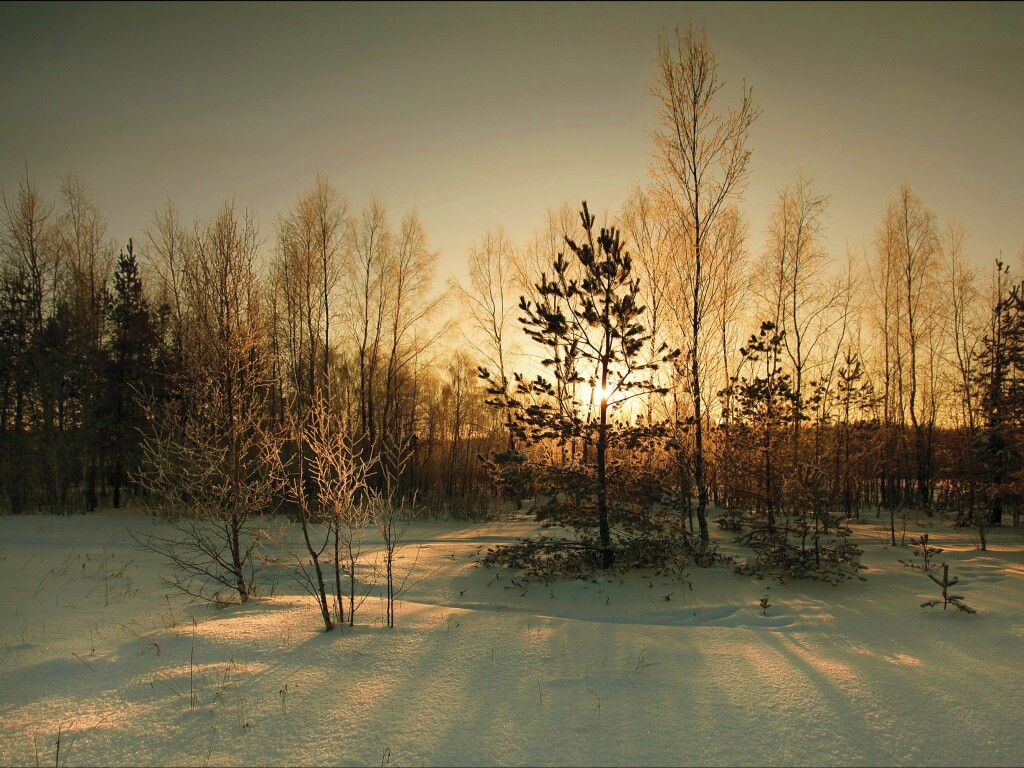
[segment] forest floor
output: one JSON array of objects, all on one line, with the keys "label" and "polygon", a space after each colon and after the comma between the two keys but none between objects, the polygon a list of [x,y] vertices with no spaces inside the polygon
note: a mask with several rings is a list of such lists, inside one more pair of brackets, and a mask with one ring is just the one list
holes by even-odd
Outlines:
[{"label": "forest floor", "polygon": [[[992,531],[987,552],[978,551],[970,534],[930,520],[910,521],[908,536],[926,530],[959,581],[955,589],[978,614],[919,606],[940,592],[921,570],[899,563],[913,560],[911,547],[888,547],[874,519],[853,526],[863,552],[866,582],[786,584],[736,575],[731,568],[690,569],[678,579],[639,573],[519,588],[516,573],[477,565],[480,551],[537,529],[526,519],[478,524],[415,522],[406,533],[398,572],[412,571],[398,605],[396,628],[384,627],[380,585],[371,586],[353,627],[325,633],[314,601],[286,576],[250,604],[221,608],[185,603],[158,580],[166,566],[134,542],[128,530],[157,531],[163,523],[142,515],[0,517],[0,763],[7,765],[646,765],[1020,765],[1024,754],[1020,709],[1024,696],[1024,542],[1013,528]],[[373,540],[368,540],[362,583],[372,582]]]}]

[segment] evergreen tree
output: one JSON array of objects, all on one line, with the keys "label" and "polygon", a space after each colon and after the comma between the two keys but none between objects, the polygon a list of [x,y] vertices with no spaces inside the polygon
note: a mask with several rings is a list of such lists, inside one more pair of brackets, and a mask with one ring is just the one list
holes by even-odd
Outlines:
[{"label": "evergreen tree", "polygon": [[[494,405],[513,415],[513,428],[518,439],[533,447],[547,439],[555,440],[570,461],[531,463],[529,469],[544,476],[552,500],[552,519],[583,530],[597,523],[597,542],[584,535],[580,542],[599,551],[601,568],[610,568],[614,562],[610,510],[610,447],[635,445],[642,430],[627,420],[613,418],[631,398],[658,391],[650,377],[659,364],[679,356],[664,345],[655,351],[655,359],[645,359],[642,353],[650,347],[650,333],[642,323],[646,310],[639,302],[639,280],[632,277],[632,261],[616,228],[602,228],[595,237],[595,220],[584,201],[580,217],[584,233],[580,243],[566,236],[567,253],[558,253],[550,279],[544,273],[536,287],[538,299],[534,302],[521,298],[521,323],[527,336],[544,349],[543,365],[551,372],[553,380],[540,376],[531,381],[516,373],[516,392],[510,393],[505,383],[483,370]],[[494,456],[498,465],[524,465],[527,455],[512,451]]]},{"label": "evergreen tree", "polygon": [[735,376],[728,399],[734,406],[729,418],[745,428],[753,444],[757,446],[759,457],[757,472],[758,482],[754,503],[757,511],[763,513],[768,533],[773,532],[781,505],[781,491],[777,453],[781,453],[783,428],[803,417],[798,411],[797,399],[788,373],[783,370],[781,361],[785,331],[779,331],[774,323],[765,320],[756,336],[752,335],[740,352],[744,362],[759,372],[750,378]]},{"label": "evergreen tree", "polygon": [[800,402],[781,361],[785,332],[778,330],[773,322],[762,322],[758,335],[751,336],[741,354],[756,374],[749,378],[736,376],[729,398],[734,407],[731,426],[744,432],[755,456],[749,473],[756,478],[750,513],[746,521],[731,519],[733,526],[739,528],[738,541],[753,548],[757,554],[754,572],[774,572],[780,579],[808,578],[836,583],[855,575],[860,570],[858,549],[848,542],[850,531],[844,520],[834,513],[832,496],[825,482],[825,474],[815,461],[796,461],[792,452],[787,455],[785,433],[795,421],[805,418],[801,407],[812,404],[811,398]]},{"label": "evergreen tree", "polygon": [[878,402],[871,381],[866,378],[866,373],[859,354],[847,350],[838,371],[836,387],[830,398],[831,405],[837,414],[836,425],[836,440],[834,454],[834,488],[842,493],[844,516],[849,519],[856,515],[859,519],[860,487],[864,481],[863,472],[859,472],[866,449],[866,432],[877,429],[877,423],[864,418]]},{"label": "evergreen tree", "polygon": [[946,611],[949,604],[953,604],[960,610],[969,614],[973,614],[978,611],[962,602],[965,598],[961,595],[952,595],[948,594],[948,588],[958,583],[958,577],[949,578],[948,569],[948,564],[942,563],[943,575],[941,581],[931,573],[927,574],[930,579],[943,589],[941,599],[935,599],[927,601],[921,604],[921,607],[933,607],[941,604]]},{"label": "evergreen tree", "polygon": [[134,475],[139,465],[141,432],[145,421],[142,398],[157,396],[156,355],[159,344],[159,329],[156,316],[145,295],[132,240],[128,241],[127,251],[120,252],[113,278],[113,291],[107,298],[107,349],[105,385],[101,422],[102,438],[101,443],[113,496],[113,507],[120,508],[123,489],[129,477]]},{"label": "evergreen tree", "polygon": [[976,451],[985,473],[988,486],[989,512],[987,516],[975,516],[984,547],[985,527],[1000,525],[1005,500],[1020,472],[1021,444],[1021,430],[1024,416],[1024,282],[1006,290],[1004,283],[1009,273],[1007,266],[997,260],[996,267],[996,302],[993,306],[989,330],[982,340],[978,379],[984,420],[976,445]]},{"label": "evergreen tree", "polygon": [[24,511],[26,504],[27,470],[31,463],[28,459],[28,438],[26,424],[31,415],[32,405],[33,380],[29,373],[29,354],[31,339],[31,319],[28,312],[30,306],[31,290],[26,276],[13,272],[3,275],[0,287],[0,474],[0,487],[12,512],[17,513]]}]

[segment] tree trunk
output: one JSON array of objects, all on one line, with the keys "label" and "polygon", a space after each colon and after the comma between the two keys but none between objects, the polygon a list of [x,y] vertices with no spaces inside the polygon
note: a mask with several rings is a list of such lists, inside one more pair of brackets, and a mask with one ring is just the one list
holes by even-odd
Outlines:
[{"label": "tree trunk", "polygon": [[241,522],[236,514],[232,514],[229,526],[229,534],[230,546],[232,557],[232,570],[236,580],[236,588],[238,592],[241,603],[246,603],[249,598],[248,590],[245,581],[243,568],[241,560],[241,554],[239,536],[241,526]]}]

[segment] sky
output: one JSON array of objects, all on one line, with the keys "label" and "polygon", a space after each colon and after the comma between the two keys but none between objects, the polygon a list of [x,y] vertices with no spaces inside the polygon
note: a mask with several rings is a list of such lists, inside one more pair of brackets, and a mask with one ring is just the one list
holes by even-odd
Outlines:
[{"label": "sky", "polygon": [[46,197],[55,197],[61,175],[76,173],[105,211],[113,239],[139,238],[153,211],[171,199],[186,220],[210,218],[226,198],[257,213],[268,250],[273,245],[275,215],[286,211],[321,172],[359,209],[375,194],[385,202],[394,223],[415,207],[440,258],[439,278],[464,276],[467,250],[488,228],[503,225],[520,243],[542,226],[545,212],[567,201],[615,213],[635,186],[647,183],[656,104],[649,92],[659,34],[691,22],[706,29],[724,81],[723,107],[736,102],[745,81],[762,112],[751,132],[752,161],[743,209],[751,228],[750,250],[760,252],[772,200],[802,170],[830,200],[827,244],[837,258],[869,248],[887,203],[907,181],[942,223],[954,216],[968,229],[967,256],[985,270],[999,254],[1016,264],[1024,237],[1024,3],[775,3],[432,3],[190,4],[0,3],[0,182],[9,195],[26,169]]}]

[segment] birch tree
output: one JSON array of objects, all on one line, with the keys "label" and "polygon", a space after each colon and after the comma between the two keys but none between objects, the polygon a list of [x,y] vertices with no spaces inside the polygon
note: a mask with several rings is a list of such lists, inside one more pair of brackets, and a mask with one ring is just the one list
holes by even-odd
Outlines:
[{"label": "birch tree", "polygon": [[[465,301],[471,333],[479,340],[471,342],[489,370],[493,370],[498,384],[507,390],[509,383],[511,345],[510,340],[511,323],[517,304],[513,297],[513,274],[515,255],[514,243],[504,229],[488,230],[468,253],[469,288],[458,287],[459,293]],[[508,408],[503,408],[509,450],[514,450],[516,446],[511,413]]]},{"label": "birch tree", "polygon": [[932,445],[928,435],[931,425],[932,412],[922,400],[923,380],[929,375],[926,365],[927,341],[934,318],[933,283],[938,265],[939,244],[934,215],[906,183],[899,188],[895,201],[889,202],[878,240],[879,255],[894,279],[897,291],[896,334],[896,355],[903,374],[898,379],[901,405],[910,420],[913,435],[915,488],[919,501],[927,507],[931,501],[931,479],[930,472]]},{"label": "birch tree", "polygon": [[714,294],[717,278],[708,261],[708,241],[728,203],[740,194],[747,178],[751,150],[746,147],[750,129],[759,112],[753,103],[750,89],[744,86],[738,105],[723,112],[719,110],[721,82],[717,61],[704,31],[690,27],[683,34],[678,30],[659,39],[656,70],[651,90],[658,101],[657,126],[653,133],[654,145],[652,173],[661,197],[672,216],[675,258],[680,294],[675,311],[687,368],[688,387],[693,406],[693,471],[697,492],[697,511],[701,540],[705,545],[710,541],[705,511],[708,500],[707,462],[704,430],[705,364],[702,355],[708,333],[707,324],[716,299]]},{"label": "birch tree", "polygon": [[802,422],[805,417],[806,393],[809,372],[831,326],[842,314],[833,312],[839,302],[841,292],[836,284],[828,281],[829,256],[824,247],[824,227],[827,214],[827,197],[816,191],[811,180],[800,174],[793,186],[784,186],[779,192],[770,215],[766,248],[759,266],[757,282],[765,316],[784,332],[784,349],[792,372],[794,401],[792,428],[792,460],[795,466],[801,463],[800,435]]}]

